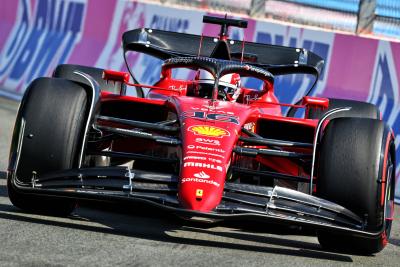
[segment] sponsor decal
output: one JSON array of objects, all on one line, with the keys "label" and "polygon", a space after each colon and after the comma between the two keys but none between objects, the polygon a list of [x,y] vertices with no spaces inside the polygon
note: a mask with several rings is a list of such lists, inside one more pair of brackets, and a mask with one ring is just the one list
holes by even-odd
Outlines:
[{"label": "sponsor decal", "polygon": [[167,60],[166,60],[164,64],[192,64],[194,61],[192,57],[174,57],[176,58],[171,58]]},{"label": "sponsor decal", "polygon": [[[39,0],[35,1],[21,0],[18,6],[18,18],[13,29],[7,39],[4,47],[0,52],[0,82],[2,88],[9,88],[17,94],[24,93],[19,90],[25,88],[25,85],[35,78],[47,75],[59,64],[67,62],[75,47],[80,41],[82,37],[86,6],[85,1],[77,0],[63,0],[57,1]],[[7,7],[8,3],[1,1],[1,10],[7,10],[7,8],[3,9],[4,5]],[[1,24],[6,23],[2,19]]]},{"label": "sponsor decal", "polygon": [[203,171],[202,171],[198,173],[195,173],[193,176],[197,178],[206,179],[210,178],[210,176]]},{"label": "sponsor decal", "polygon": [[225,114],[235,115],[234,114],[234,112],[229,111],[219,110],[217,109],[222,109],[225,107],[212,106],[206,105],[201,106],[203,107],[192,107],[190,108],[194,110],[205,111],[207,112],[211,110],[214,112]]},{"label": "sponsor decal", "polygon": [[212,152],[225,153],[225,150],[218,148],[207,147],[198,145],[194,146],[195,145],[188,145],[187,148],[190,149],[203,150]]},{"label": "sponsor decal", "polygon": [[222,161],[217,159],[209,158],[207,159],[211,162],[213,162],[217,163],[222,164]]},{"label": "sponsor decal", "polygon": [[195,142],[208,145],[220,146],[220,141],[215,139],[201,138],[200,137],[195,139]]},{"label": "sponsor decal", "polygon": [[201,125],[200,125],[189,126],[188,130],[192,132],[196,135],[200,135],[210,137],[214,137],[221,138],[225,136],[230,136],[230,133],[226,130],[225,129],[213,126]]},{"label": "sponsor decal", "polygon": [[244,68],[244,69],[252,71],[263,75],[267,77],[269,77],[271,74],[267,71],[264,70],[260,68],[249,65],[245,65]]},{"label": "sponsor decal", "polygon": [[198,151],[187,151],[187,154],[198,154],[210,156],[216,156],[214,157],[224,158],[224,156],[216,154],[204,152]]},{"label": "sponsor decal", "polygon": [[196,192],[196,197],[202,197],[203,195],[203,190],[201,189],[197,189]]},{"label": "sponsor decal", "polygon": [[[218,159],[210,158],[199,156],[187,156],[183,158],[184,161],[191,160],[196,160],[194,161],[200,160],[207,161],[207,160],[214,163],[222,164],[222,161]],[[215,156],[220,156],[218,155],[212,155]],[[207,154],[206,152],[205,154]]]},{"label": "sponsor decal", "polygon": [[168,87],[169,90],[176,91],[180,92],[184,90],[187,90],[187,86],[180,85],[178,88],[174,85],[172,85]]},{"label": "sponsor decal", "polygon": [[187,156],[183,159],[184,161],[189,160],[204,160],[208,159],[206,157],[194,156]]},{"label": "sponsor decal", "polygon": [[244,124],[244,125],[243,127],[247,130],[254,132],[255,130],[255,122],[251,122]]},{"label": "sponsor decal", "polygon": [[[168,31],[179,32],[184,32],[184,33],[188,31],[190,26],[190,20],[186,18],[181,18],[173,15],[173,12],[159,12],[162,14],[157,14],[153,15],[152,20],[151,18],[150,28],[155,29],[160,29]],[[164,13],[166,13],[170,16],[165,16],[167,15]]]},{"label": "sponsor decal", "polygon": [[185,162],[184,165],[184,167],[195,167],[204,168],[208,169],[217,170],[221,172],[223,172],[223,168],[221,166],[207,163],[193,162]]},{"label": "sponsor decal", "polygon": [[239,119],[238,117],[227,114],[210,113],[206,114],[206,112],[202,111],[186,111],[181,114],[182,119],[188,118],[201,119],[213,120],[215,121],[231,123],[239,125]]},{"label": "sponsor decal", "polygon": [[221,185],[213,180],[202,179],[198,178],[183,178],[181,181],[182,184],[186,182],[191,182],[204,183],[213,185],[217,187],[218,187]]}]

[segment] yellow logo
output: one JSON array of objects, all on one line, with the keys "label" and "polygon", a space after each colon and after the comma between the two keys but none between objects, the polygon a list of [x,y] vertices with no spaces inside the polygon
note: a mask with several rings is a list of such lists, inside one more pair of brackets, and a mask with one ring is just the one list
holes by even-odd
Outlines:
[{"label": "yellow logo", "polygon": [[201,189],[197,189],[196,192],[196,197],[202,197],[203,195],[203,190]]},{"label": "yellow logo", "polygon": [[202,125],[194,125],[196,126],[192,126],[187,129],[197,135],[200,135],[210,137],[216,137],[220,138],[224,136],[228,136],[230,135],[228,131],[224,129],[218,127]]}]

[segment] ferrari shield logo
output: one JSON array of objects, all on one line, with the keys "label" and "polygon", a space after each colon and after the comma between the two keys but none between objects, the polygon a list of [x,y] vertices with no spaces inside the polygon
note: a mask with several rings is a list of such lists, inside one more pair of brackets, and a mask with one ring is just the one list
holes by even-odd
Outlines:
[{"label": "ferrari shield logo", "polygon": [[202,197],[203,195],[203,190],[201,189],[197,189],[196,192],[196,197]]}]

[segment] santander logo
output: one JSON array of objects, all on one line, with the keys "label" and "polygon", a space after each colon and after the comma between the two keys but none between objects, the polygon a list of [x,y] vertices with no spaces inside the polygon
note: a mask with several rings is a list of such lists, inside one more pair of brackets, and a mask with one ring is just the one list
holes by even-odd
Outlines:
[{"label": "santander logo", "polygon": [[203,171],[200,172],[193,175],[194,177],[202,179],[207,179],[211,177]]}]

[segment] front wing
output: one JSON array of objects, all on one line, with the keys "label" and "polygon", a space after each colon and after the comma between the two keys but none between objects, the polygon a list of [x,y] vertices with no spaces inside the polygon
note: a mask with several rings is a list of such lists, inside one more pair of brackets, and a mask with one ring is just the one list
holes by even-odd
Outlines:
[{"label": "front wing", "polygon": [[74,169],[50,173],[38,178],[33,175],[31,183],[20,183],[12,171],[8,173],[11,184],[17,190],[25,193],[50,195],[54,196],[102,200],[143,202],[163,209],[187,218],[200,218],[217,220],[238,219],[244,219],[311,227],[315,229],[333,232],[344,232],[348,234],[373,238],[379,236],[384,231],[370,232],[365,230],[365,223],[360,217],[349,210],[341,206],[314,196],[278,186],[272,187],[267,187],[226,182],[224,186],[224,193],[220,204],[211,212],[202,212],[186,209],[181,206],[177,197],[178,189],[178,177],[173,175],[131,169],[124,167],[97,167],[89,168]]}]

